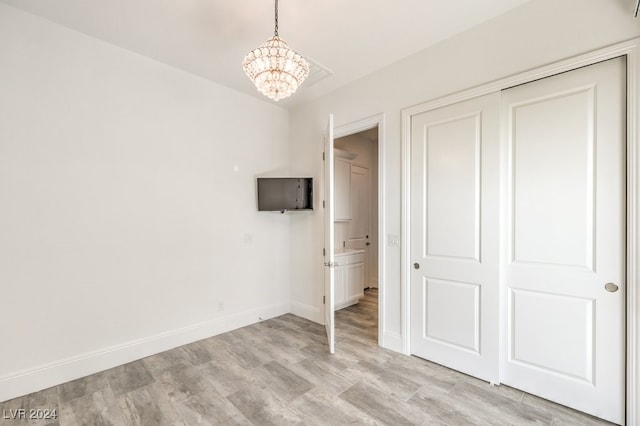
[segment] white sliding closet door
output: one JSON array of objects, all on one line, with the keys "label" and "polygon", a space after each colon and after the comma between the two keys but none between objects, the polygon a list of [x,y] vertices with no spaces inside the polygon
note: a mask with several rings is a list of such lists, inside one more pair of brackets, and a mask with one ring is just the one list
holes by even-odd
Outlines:
[{"label": "white sliding closet door", "polygon": [[498,381],[499,327],[498,247],[499,185],[499,92],[412,116],[411,126],[411,260],[412,264],[411,287],[411,352],[419,356],[491,382]]},{"label": "white sliding closet door", "polygon": [[625,59],[615,59],[503,91],[502,117],[505,132],[506,172],[504,240],[506,259],[504,271],[505,303],[503,350],[501,368],[501,381],[506,384],[617,423],[624,422],[625,262]]}]

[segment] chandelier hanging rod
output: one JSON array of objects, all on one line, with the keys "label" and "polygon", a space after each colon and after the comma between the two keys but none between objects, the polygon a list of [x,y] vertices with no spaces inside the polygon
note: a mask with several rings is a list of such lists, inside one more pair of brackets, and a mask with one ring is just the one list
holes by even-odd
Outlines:
[{"label": "chandelier hanging rod", "polygon": [[275,0],[275,23],[274,32],[274,36],[278,37],[279,36],[278,31],[278,0]]}]

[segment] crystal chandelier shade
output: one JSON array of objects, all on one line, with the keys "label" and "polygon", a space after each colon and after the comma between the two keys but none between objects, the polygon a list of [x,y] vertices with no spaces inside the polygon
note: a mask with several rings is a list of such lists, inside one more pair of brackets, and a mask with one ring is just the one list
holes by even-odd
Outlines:
[{"label": "crystal chandelier shade", "polygon": [[260,47],[251,51],[244,59],[242,65],[246,74],[254,83],[257,89],[266,96],[276,101],[292,95],[307,77],[309,73],[309,65],[301,55],[290,49],[285,41],[278,36],[278,0],[275,1],[275,29],[274,36],[268,40]]}]

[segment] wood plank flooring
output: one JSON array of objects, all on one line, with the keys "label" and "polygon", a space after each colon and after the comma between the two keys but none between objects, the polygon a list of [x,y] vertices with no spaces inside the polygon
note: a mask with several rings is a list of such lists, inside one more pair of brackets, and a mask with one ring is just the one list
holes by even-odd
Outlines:
[{"label": "wood plank flooring", "polygon": [[[328,355],[324,327],[289,314],[194,343],[29,395],[0,403],[0,425],[332,425],[355,424],[382,425],[596,425],[608,423],[505,386],[494,386],[418,358],[402,355],[377,347],[377,290],[368,290],[360,304],[336,312],[337,348],[335,355]],[[56,409],[58,418],[54,420],[27,420],[9,418],[20,409]]]}]

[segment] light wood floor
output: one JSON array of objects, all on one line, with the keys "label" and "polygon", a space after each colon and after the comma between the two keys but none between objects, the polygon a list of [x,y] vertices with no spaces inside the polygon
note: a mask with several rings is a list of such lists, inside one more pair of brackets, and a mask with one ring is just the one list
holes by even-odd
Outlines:
[{"label": "light wood floor", "polygon": [[[328,355],[324,327],[290,314],[197,342],[106,371],[0,404],[0,425],[52,424],[69,425],[196,425],[200,424],[249,425],[333,425],[356,424],[399,425],[419,424],[432,425],[594,425],[607,423],[505,386],[492,387],[483,382],[418,358],[402,355],[377,347],[377,290],[368,290],[362,303],[336,312],[337,350],[335,355]],[[58,419],[54,423],[6,419],[14,410],[21,409],[57,409]]]}]

